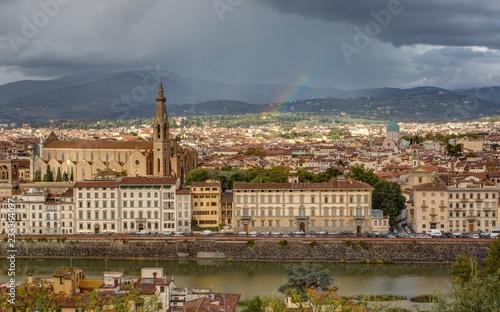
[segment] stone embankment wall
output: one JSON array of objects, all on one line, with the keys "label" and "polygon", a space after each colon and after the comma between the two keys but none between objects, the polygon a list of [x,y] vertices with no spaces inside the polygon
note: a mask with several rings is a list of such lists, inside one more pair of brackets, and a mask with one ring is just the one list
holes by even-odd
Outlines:
[{"label": "stone embankment wall", "polygon": [[[262,260],[283,260],[356,261],[364,259],[387,259],[404,262],[439,262],[454,261],[458,255],[464,252],[481,260],[488,256],[490,241],[455,241],[397,240],[358,240],[354,239],[346,240],[267,240],[259,239],[253,240],[191,239],[100,239],[68,238],[64,242],[50,241],[16,241],[17,257],[41,257],[76,258],[80,257],[97,258],[151,258],[174,259],[203,259]],[[0,241],[0,257],[5,257],[7,253],[7,243]]]}]

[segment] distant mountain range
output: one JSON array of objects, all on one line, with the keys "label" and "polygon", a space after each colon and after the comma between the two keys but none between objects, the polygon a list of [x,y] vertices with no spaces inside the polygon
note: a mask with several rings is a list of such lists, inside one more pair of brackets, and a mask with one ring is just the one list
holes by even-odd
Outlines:
[{"label": "distant mountain range", "polygon": [[151,72],[145,70],[118,72],[92,71],[84,74],[68,76],[48,81],[26,80],[0,85],[0,121],[22,121],[56,119],[120,119],[140,117],[152,117],[155,105],[159,76],[163,78],[167,99],[169,116],[228,114],[236,114],[275,111],[311,112],[323,114],[337,114],[344,113],[360,117],[367,116],[385,119],[432,121],[468,120],[480,117],[500,114],[500,87],[482,88],[484,89],[449,90],[433,87],[420,87],[408,89],[388,88],[345,90],[330,88],[320,88],[274,84],[252,84],[236,85],[183,77],[171,72]]}]

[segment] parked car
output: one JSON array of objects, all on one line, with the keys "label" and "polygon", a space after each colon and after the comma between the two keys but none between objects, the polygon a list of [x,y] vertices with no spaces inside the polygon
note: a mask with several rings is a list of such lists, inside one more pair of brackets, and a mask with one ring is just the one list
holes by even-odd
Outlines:
[{"label": "parked car", "polygon": [[174,233],[174,236],[179,236],[177,237],[181,236],[185,236],[185,233],[181,231],[178,231]]},{"label": "parked car", "polygon": [[165,236],[170,236],[174,233],[170,231],[165,231],[167,232],[163,232],[162,235]]},{"label": "parked car", "polygon": [[276,237],[280,236],[282,234],[278,231],[274,231],[276,232],[272,232],[271,235],[271,236]]},{"label": "parked car", "polygon": [[285,233],[284,231],[282,237],[291,237],[291,232],[287,231]]},{"label": "parked car", "polygon": [[151,234],[150,231],[146,230],[140,230],[142,231],[138,231],[137,234],[138,235],[144,236],[147,235]]},{"label": "parked car", "polygon": [[241,231],[236,234],[239,236],[246,236],[247,234],[247,232],[245,231]]},{"label": "parked car", "polygon": [[317,235],[320,236],[326,236],[327,234],[327,232],[325,231],[321,231],[317,232]]},{"label": "parked car", "polygon": [[305,236],[306,237],[315,237],[315,233],[312,231],[310,231],[306,233]]},{"label": "parked car", "polygon": [[430,230],[426,232],[426,235],[428,235],[432,237],[441,237],[442,235],[441,231],[438,229],[430,229]]},{"label": "parked car", "polygon": [[303,236],[305,233],[302,231],[295,231],[297,232],[293,232],[293,235],[297,237],[298,236]]},{"label": "parked car", "polygon": [[471,233],[469,234],[471,234],[470,237],[473,238],[477,239],[481,237],[479,237],[479,232],[475,231]]},{"label": "parked car", "polygon": [[266,231],[264,231],[260,233],[260,236],[262,236],[266,237],[270,235],[270,232]]},{"label": "parked car", "polygon": [[335,231],[331,231],[333,232],[329,232],[330,237],[331,236],[335,236],[339,235],[339,232]]},{"label": "parked car", "polygon": [[248,233],[248,236],[252,236],[256,237],[258,235],[256,231],[252,231]]},{"label": "parked car", "polygon": [[210,230],[203,230],[200,234],[200,236],[210,236],[212,235],[212,231]]}]

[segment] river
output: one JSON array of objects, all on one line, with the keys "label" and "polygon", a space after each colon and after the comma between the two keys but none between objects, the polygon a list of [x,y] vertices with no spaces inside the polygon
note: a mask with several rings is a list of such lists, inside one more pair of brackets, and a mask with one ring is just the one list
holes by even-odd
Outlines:
[{"label": "river", "polygon": [[[58,267],[72,265],[84,269],[84,275],[88,278],[103,278],[102,271],[123,271],[125,277],[140,276],[141,267],[163,267],[165,274],[169,277],[174,276],[175,284],[179,287],[198,287],[209,288],[213,284],[215,292],[226,292],[241,293],[243,298],[248,298],[256,295],[265,296],[278,296],[277,288],[287,280],[282,272],[286,264],[296,264],[300,262],[253,262],[198,260],[183,261],[171,260],[133,260],[71,259],[16,259],[16,281],[25,281],[30,272],[36,277],[51,277]],[[438,291],[449,294],[451,287],[451,278],[448,265],[440,264],[410,264],[372,265],[353,263],[320,263],[323,268],[329,269],[334,278],[334,284],[338,287],[340,295],[373,294],[392,294],[410,297],[422,294],[432,294]],[[0,283],[8,281],[8,263],[6,259],[0,259]]]}]

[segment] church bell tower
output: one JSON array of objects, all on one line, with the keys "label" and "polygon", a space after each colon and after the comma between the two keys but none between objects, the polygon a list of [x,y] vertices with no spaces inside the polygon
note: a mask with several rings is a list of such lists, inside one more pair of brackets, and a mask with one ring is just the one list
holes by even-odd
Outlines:
[{"label": "church bell tower", "polygon": [[166,104],[166,99],[164,96],[164,92],[161,79],[158,93],[157,102],[153,126],[153,145],[154,149],[153,153],[154,157],[153,163],[154,162],[152,175],[164,177],[170,175],[170,147],[169,124],[167,112],[165,102]]}]

